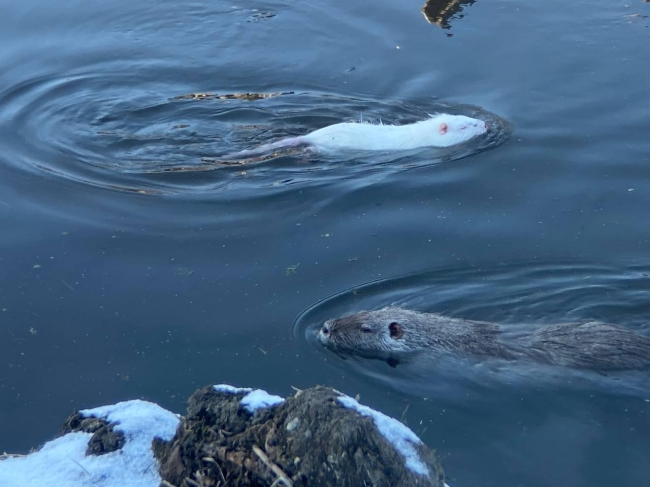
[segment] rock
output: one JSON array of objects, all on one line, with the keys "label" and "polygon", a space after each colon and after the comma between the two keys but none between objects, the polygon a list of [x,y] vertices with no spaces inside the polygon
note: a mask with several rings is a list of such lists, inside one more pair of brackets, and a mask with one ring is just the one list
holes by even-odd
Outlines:
[{"label": "rock", "polygon": [[407,428],[397,421],[359,404],[353,399],[329,388],[319,387],[299,392],[285,400],[259,391],[221,386],[210,386],[196,391],[189,400],[188,415],[181,422],[174,437],[170,442],[154,440],[154,453],[159,461],[159,471],[163,480],[175,486],[189,487],[246,486],[266,487],[282,485],[298,487],[317,486],[356,487],[365,485],[377,487],[444,486],[444,473],[434,453]]}]

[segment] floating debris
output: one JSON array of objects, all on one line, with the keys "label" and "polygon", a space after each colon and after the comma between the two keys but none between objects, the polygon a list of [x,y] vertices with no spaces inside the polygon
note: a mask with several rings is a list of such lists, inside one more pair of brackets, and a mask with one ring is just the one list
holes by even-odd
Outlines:
[{"label": "floating debris", "polygon": [[259,11],[254,14],[253,14],[251,18],[253,20],[247,21],[249,22],[253,21],[254,22],[260,21],[269,20],[277,16],[275,15],[278,15],[274,13],[269,11]]},{"label": "floating debris", "polygon": [[296,274],[297,272],[297,268],[299,267],[300,263],[289,266],[285,271],[285,275]]},{"label": "floating debris", "polygon": [[253,101],[263,99],[275,97],[283,95],[290,95],[295,93],[293,92],[261,93],[249,93],[221,94],[203,92],[193,93],[181,95],[170,98],[170,100],[182,100],[186,99],[199,100],[213,100],[217,99],[222,100],[229,100],[233,99]]},{"label": "floating debris", "polygon": [[176,275],[181,276],[188,276],[192,275],[194,271],[188,268],[184,267],[178,267],[175,272]]},{"label": "floating debris", "polygon": [[[218,166],[233,166],[257,163],[263,162],[268,160],[287,155],[296,154],[303,151],[301,148],[291,147],[286,147],[268,154],[243,159],[233,160],[201,158],[201,162],[210,164],[210,169],[213,169]],[[207,169],[197,169],[200,170],[209,170]],[[195,166],[198,167],[206,167],[204,166]]]}]

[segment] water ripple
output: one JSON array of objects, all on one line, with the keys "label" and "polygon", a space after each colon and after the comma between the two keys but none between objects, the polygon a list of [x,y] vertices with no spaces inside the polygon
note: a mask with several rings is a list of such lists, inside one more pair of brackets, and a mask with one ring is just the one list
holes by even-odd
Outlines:
[{"label": "water ripple", "polygon": [[[212,193],[216,190],[236,189],[272,192],[289,189],[296,184],[315,184],[358,176],[380,167],[385,175],[407,168],[453,161],[494,147],[508,140],[512,127],[501,118],[472,106],[450,105],[431,99],[408,103],[353,98],[321,93],[286,93],[265,98],[203,95],[183,96],[172,83],[166,83],[168,66],[145,65],[146,76],[139,71],[123,75],[109,74],[121,71],[105,63],[94,71],[61,76],[42,76],[15,85],[0,93],[0,136],[10,142],[2,159],[16,168],[109,189],[149,194],[181,194]],[[346,160],[318,157],[300,152],[252,165],[229,167],[217,162],[220,155],[292,135],[303,134],[332,123],[361,119],[399,124],[417,121],[436,111],[467,114],[488,121],[493,129],[484,136],[457,147],[404,154],[370,154]],[[150,81],[159,69],[159,82]]]}]

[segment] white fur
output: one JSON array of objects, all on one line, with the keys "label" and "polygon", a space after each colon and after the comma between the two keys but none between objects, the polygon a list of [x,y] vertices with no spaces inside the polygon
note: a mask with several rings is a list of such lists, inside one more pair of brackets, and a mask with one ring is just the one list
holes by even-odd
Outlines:
[{"label": "white fur", "polygon": [[487,126],[484,121],[460,115],[437,114],[426,120],[401,126],[364,123],[339,123],[316,130],[304,136],[293,137],[223,156],[223,159],[254,156],[275,150],[306,144],[322,151],[352,150],[369,151],[393,151],[408,150],[429,147],[448,147],[462,143],[486,132]]},{"label": "white fur", "polygon": [[[426,147],[448,147],[461,143],[486,132],[487,126],[483,121],[460,115],[438,114],[426,120],[402,126],[386,125],[378,125],[363,123],[339,123],[317,130],[299,138],[304,142],[326,151],[343,150],[387,151],[394,150],[408,150]],[[446,132],[442,133],[441,124],[446,124]]]}]

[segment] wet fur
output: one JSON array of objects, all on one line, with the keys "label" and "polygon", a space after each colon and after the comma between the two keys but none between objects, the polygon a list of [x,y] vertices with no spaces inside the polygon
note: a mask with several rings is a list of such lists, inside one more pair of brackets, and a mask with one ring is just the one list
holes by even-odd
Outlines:
[{"label": "wet fur", "polygon": [[[428,352],[439,354],[445,353],[480,359],[495,358],[510,360],[522,360],[600,372],[631,370],[641,370],[650,368],[650,338],[633,332],[625,328],[600,322],[570,323],[548,326],[528,334],[516,336],[496,324],[448,317],[433,313],[422,313],[395,307],[388,307],[374,311],[365,311],[326,322],[318,333],[318,339],[325,346],[337,352],[387,360],[391,366],[406,360],[414,354]],[[394,329],[399,331],[399,336],[391,337],[391,323],[397,325]]]},{"label": "wet fur", "polygon": [[436,114],[425,120],[402,126],[364,123],[339,123],[316,130],[306,135],[288,138],[275,142],[224,156],[222,158],[237,158],[254,156],[280,149],[305,145],[324,151],[350,150],[373,151],[393,151],[408,150],[429,147],[448,147],[459,144],[486,132],[487,126],[484,121],[460,115]]}]

